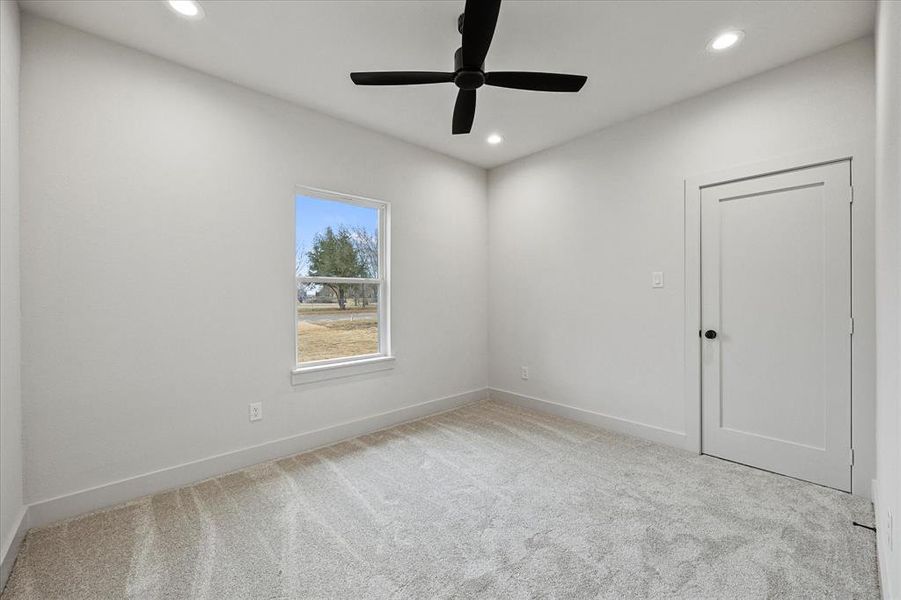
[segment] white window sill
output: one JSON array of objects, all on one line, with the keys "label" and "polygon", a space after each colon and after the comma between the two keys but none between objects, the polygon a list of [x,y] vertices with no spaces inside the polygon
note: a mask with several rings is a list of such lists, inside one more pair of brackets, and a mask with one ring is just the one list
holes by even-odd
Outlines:
[{"label": "white window sill", "polygon": [[298,385],[346,377],[393,369],[395,364],[395,358],[391,356],[379,356],[375,357],[364,358],[335,363],[298,367],[292,371],[292,385]]}]

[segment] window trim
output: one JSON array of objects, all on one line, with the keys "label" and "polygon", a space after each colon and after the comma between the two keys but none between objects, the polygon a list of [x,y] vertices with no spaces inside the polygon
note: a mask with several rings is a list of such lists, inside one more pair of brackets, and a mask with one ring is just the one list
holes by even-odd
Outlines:
[{"label": "window trim", "polygon": [[[293,200],[298,194],[325,200],[335,201],[378,210],[378,225],[379,261],[377,278],[307,277],[294,278],[293,289],[294,355],[295,365],[292,371],[292,384],[298,384],[393,368],[394,360],[391,343],[390,311],[390,203],[386,201],[297,184]],[[297,282],[306,280],[321,282],[335,282],[377,285],[379,293],[378,312],[378,329],[379,351],[375,353],[319,360],[303,363],[297,362],[299,351],[297,335],[298,320],[297,311]],[[296,215],[295,211],[294,257],[296,262]]]}]

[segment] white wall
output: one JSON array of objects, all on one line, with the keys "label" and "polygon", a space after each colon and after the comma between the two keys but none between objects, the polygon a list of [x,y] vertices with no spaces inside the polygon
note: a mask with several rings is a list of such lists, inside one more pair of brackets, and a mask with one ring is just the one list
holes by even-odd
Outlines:
[{"label": "white wall", "polygon": [[[23,514],[22,489],[22,476],[20,354],[21,350],[20,335],[19,234],[19,88],[20,54],[19,14],[15,1],[1,0],[0,5],[0,561],[13,543],[18,526]],[[0,572],[0,588],[5,579]]]},{"label": "white wall", "polygon": [[[683,357],[683,180],[687,177],[816,147],[873,142],[873,40],[861,40],[599,132],[495,170],[490,176],[487,214],[484,171],[41,19],[26,16],[23,23],[22,140],[22,286],[26,501],[33,502],[460,392],[490,385],[644,424],[675,439],[684,438]],[[393,372],[292,389],[293,186],[299,183],[376,197],[393,201],[394,344],[399,363]],[[865,494],[874,472],[873,421],[873,244],[855,245],[855,433],[857,456],[854,491]],[[872,156],[860,160],[854,220],[856,241],[873,239]],[[263,400],[265,420],[248,424],[247,402]],[[652,270],[666,271],[666,289],[651,290],[648,279]],[[452,296],[433,293],[462,283],[467,287]],[[519,365],[530,365],[530,381],[519,380]]]},{"label": "white wall", "polygon": [[[901,598],[901,527],[898,522],[901,517],[901,396],[901,273],[901,3],[882,0],[879,6],[877,32],[876,116],[877,120],[876,163],[876,199],[877,385],[877,523],[880,565],[885,598]],[[891,511],[893,527],[890,531],[888,515]],[[890,533],[894,542],[889,545]]]},{"label": "white wall", "polygon": [[[25,426],[26,501],[32,502],[296,434],[483,387],[486,380],[486,179],[485,171],[51,22],[28,16],[23,17],[22,116],[22,241],[23,387]],[[394,371],[294,388],[289,383],[294,362],[293,199],[295,183],[384,199],[392,203],[393,346],[398,360]],[[263,401],[264,420],[248,423],[247,404]]]},{"label": "white wall", "polygon": [[[489,176],[490,386],[496,388],[607,415],[612,424],[678,445],[686,439],[686,409],[682,386],[684,353],[683,180],[697,175],[793,154],[807,149],[852,144],[865,149],[856,164],[854,216],[854,385],[855,493],[869,495],[874,469],[874,429],[873,353],[874,343],[872,167],[874,58],[872,39],[862,39],[595,133],[491,171]],[[665,289],[651,289],[651,272],[665,271]],[[530,380],[520,380],[520,365],[530,366]]]}]

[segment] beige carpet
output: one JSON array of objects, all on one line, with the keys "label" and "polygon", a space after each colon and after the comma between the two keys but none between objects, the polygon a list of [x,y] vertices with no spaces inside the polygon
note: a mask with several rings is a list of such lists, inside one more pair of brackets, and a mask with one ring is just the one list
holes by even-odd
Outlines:
[{"label": "beige carpet", "polygon": [[2,599],[35,599],[192,598],[219,599],[518,598],[878,598],[872,531],[852,526],[853,518],[873,523],[870,503],[832,490],[494,402],[485,402],[298,456],[272,462],[29,533]]}]

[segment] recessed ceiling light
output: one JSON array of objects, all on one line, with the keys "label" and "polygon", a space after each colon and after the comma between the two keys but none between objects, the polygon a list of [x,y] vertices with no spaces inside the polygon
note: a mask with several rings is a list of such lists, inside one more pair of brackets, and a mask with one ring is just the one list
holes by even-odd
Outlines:
[{"label": "recessed ceiling light", "polygon": [[195,0],[168,0],[168,4],[171,9],[181,16],[193,19],[198,19],[203,17],[203,11],[199,3]]},{"label": "recessed ceiling light", "polygon": [[486,139],[487,143],[492,145],[496,145],[502,142],[504,138],[500,134],[496,133],[491,133]]},{"label": "recessed ceiling light", "polygon": [[709,49],[715,51],[721,51],[732,47],[739,43],[744,38],[744,32],[740,30],[730,30],[720,34],[711,41],[708,46]]}]

